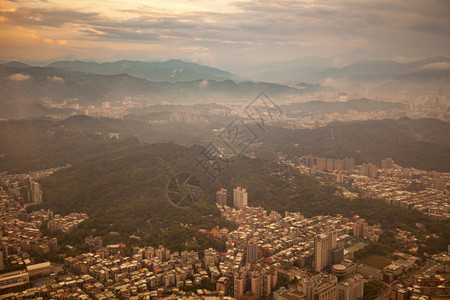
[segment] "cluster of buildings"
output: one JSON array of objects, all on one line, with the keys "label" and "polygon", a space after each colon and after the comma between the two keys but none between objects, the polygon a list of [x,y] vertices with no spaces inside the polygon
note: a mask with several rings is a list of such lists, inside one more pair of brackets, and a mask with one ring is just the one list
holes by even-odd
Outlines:
[{"label": "cluster of buildings", "polygon": [[364,220],[366,219],[359,219],[354,222],[353,227],[353,235],[354,237],[358,237],[374,242],[378,242],[379,238],[380,234],[381,236],[382,230],[378,227],[380,226],[371,226]]},{"label": "cluster of buildings", "polygon": [[[448,97],[442,95],[436,96],[418,96],[404,98],[401,94],[398,99],[409,104],[403,108],[387,110],[376,110],[367,112],[351,109],[344,112],[322,113],[324,112],[309,113],[298,110],[289,111],[290,118],[284,115],[280,117],[272,114],[269,119],[267,115],[263,116],[266,123],[277,122],[282,122],[286,128],[315,128],[324,126],[331,122],[338,121],[353,121],[395,119],[406,117],[415,119],[428,117],[443,120],[449,122],[450,116],[447,107]],[[48,99],[43,100],[43,105],[52,108],[70,108],[69,113],[65,110],[49,116],[57,119],[61,119],[79,113],[94,117],[103,117],[121,119],[128,114],[133,113],[133,109],[150,107],[147,97],[123,97],[123,99],[114,101],[106,101],[99,105],[90,105],[86,106],[80,105],[76,98],[69,102],[56,103]],[[206,110],[196,109],[187,106],[183,111],[171,113],[169,117],[158,120],[150,120],[151,123],[165,124],[169,122],[182,122],[186,123],[207,122],[208,117],[219,116],[235,116],[245,118],[249,116],[245,106],[234,101],[219,103],[226,108],[211,108]],[[310,92],[303,95],[297,95],[291,99],[287,99],[287,103],[294,102],[304,102],[316,99],[328,102],[345,102],[349,99],[357,99],[365,97],[381,101],[391,101],[391,98],[381,97],[357,90],[346,93],[335,91]],[[163,108],[154,112],[170,111]],[[161,101],[161,103],[170,104],[166,102]]]},{"label": "cluster of buildings", "polygon": [[272,292],[277,299],[356,299],[362,296],[363,282],[361,275],[356,274],[357,266],[351,260],[353,253],[344,249],[352,244],[354,230],[357,234],[362,226],[369,226],[358,218],[348,219],[341,216],[332,217],[328,216],[318,216],[311,218],[306,218],[299,213],[287,213],[283,216],[273,210],[269,215],[262,207],[245,207],[237,210],[226,206],[220,207],[222,216],[237,223],[239,227],[234,231],[230,232],[226,243],[227,251],[225,255],[235,259],[230,266],[234,265],[234,298],[239,299],[257,298],[268,293],[270,285],[264,283],[274,279],[287,278],[296,284]]},{"label": "cluster of buildings", "polygon": [[66,168],[70,166],[70,164],[65,165],[67,166],[54,168],[31,172],[26,174],[9,174],[6,172],[0,172],[0,188],[2,188],[2,193],[4,199],[7,191],[8,196],[15,199],[20,204],[24,206],[34,204],[38,204],[42,203],[42,189],[40,184],[36,180],[50,175],[59,170]]},{"label": "cluster of buildings", "polygon": [[450,174],[435,172],[428,172],[411,168],[402,168],[397,166],[392,169],[378,169],[376,178],[369,178],[372,176],[357,177],[359,176],[350,176],[353,180],[353,187],[358,190],[362,195],[382,199],[389,205],[403,207],[410,210],[417,210],[432,217],[441,218],[450,218],[450,198],[449,194],[450,178]]},{"label": "cluster of buildings", "polygon": [[312,169],[312,172],[319,171],[327,171],[331,172],[337,170],[352,170],[355,166],[355,162],[354,158],[335,159],[331,158],[323,158],[311,155],[308,155],[301,157],[300,161],[307,167]]},{"label": "cluster of buildings", "polygon": [[[394,119],[398,119],[406,116],[405,110],[397,109],[389,111],[385,111],[379,110],[380,111],[363,112],[352,109],[344,113],[319,113],[311,115],[287,118],[284,119],[284,122],[287,123],[286,127],[291,128],[301,128],[299,129],[307,128],[311,129],[326,126],[328,123],[338,121],[356,121],[373,120]],[[301,114],[301,111],[297,111],[297,113]],[[291,112],[296,114],[296,111]]]},{"label": "cluster of buildings", "polygon": [[417,300],[440,299],[447,299],[450,295],[450,281],[439,274],[433,275],[418,275],[412,276],[412,282],[408,285],[398,284],[392,285],[390,291],[389,298],[393,300]]},{"label": "cluster of buildings", "polygon": [[417,253],[419,247],[421,243],[421,241],[413,234],[409,231],[400,229],[397,228],[395,231],[394,236],[404,247],[405,248],[409,250],[409,252],[416,253]]},{"label": "cluster of buildings", "polygon": [[57,239],[45,236],[44,237],[36,225],[39,222],[25,222],[20,219],[3,215],[0,217],[1,221],[0,241],[0,270],[7,269],[13,269],[19,267],[24,267],[31,262],[32,256],[43,256],[44,254],[58,250],[58,244]]},{"label": "cluster of buildings", "polygon": [[[43,236],[39,229],[46,222],[49,229],[68,233],[89,216],[81,213],[73,213],[66,217],[54,216],[50,210],[43,210],[27,213],[23,208],[24,199],[17,192],[21,185],[18,178],[3,174],[2,183],[8,181],[8,190],[0,188],[0,213],[1,223],[0,266],[7,267],[16,266],[20,269],[0,275],[0,299],[62,298],[71,299],[150,299],[163,297],[182,298],[230,297],[236,299],[259,299],[263,298],[312,300],[319,299],[357,299],[362,297],[365,278],[375,278],[389,282],[410,269],[416,261],[403,256],[375,273],[353,262],[353,251],[367,245],[362,239],[376,242],[382,232],[379,227],[369,225],[365,220],[355,216],[351,218],[324,216],[306,218],[300,213],[287,212],[283,215],[275,211],[269,213],[261,207],[248,207],[248,195],[245,188],[238,187],[233,190],[233,208],[228,206],[227,190],[223,188],[216,193],[216,201],[222,217],[236,223],[239,227],[232,231],[216,229],[215,237],[225,242],[225,250],[220,252],[210,248],[201,253],[190,251],[173,252],[161,245],[157,247],[128,247],[124,244],[103,245],[100,237],[87,236],[84,242],[96,250],[73,257],[65,257],[64,268],[69,275],[64,277],[47,276],[53,272],[50,263],[33,264],[33,256],[58,250],[57,240]],[[32,282],[32,278],[46,276],[45,281],[39,286]],[[423,294],[429,291],[424,289],[415,294],[413,286],[409,296]],[[430,292],[440,296],[443,292],[439,288]],[[434,285],[426,281],[420,281],[418,286]],[[395,292],[397,300],[404,292],[400,289]]]},{"label": "cluster of buildings", "polygon": [[0,271],[19,269],[33,263],[33,256],[41,256],[47,253],[58,249],[58,243],[56,238],[47,237],[42,235],[40,228],[44,222],[50,220],[54,214],[50,211],[42,210],[28,214],[24,208],[24,198],[20,191],[21,186],[29,179],[21,176],[2,174],[1,177],[2,187],[0,187]]},{"label": "cluster of buildings", "polygon": [[133,296],[138,296],[142,299],[171,294],[183,295],[187,292],[183,288],[199,286],[202,280],[209,277],[204,262],[211,258],[209,253],[212,249],[205,250],[205,257],[204,261],[200,259],[198,253],[192,251],[172,252],[161,245],[157,248],[150,247],[138,248],[133,248],[131,257],[124,254],[126,246],[121,243],[100,248],[94,253],[86,253],[76,257],[69,257],[65,259],[65,268],[76,274],[83,275],[90,275],[95,282],[91,285],[97,286],[96,290],[89,291],[82,289],[92,297],[98,299],[112,295],[118,299],[128,299]]},{"label": "cluster of buildings", "polygon": [[[23,291],[23,290],[31,287],[31,279],[41,276],[45,276],[51,274],[52,270],[52,266],[48,261],[43,263],[28,265],[22,270],[20,270],[2,274],[0,274],[0,299],[10,299],[16,297],[18,291]],[[30,299],[33,297],[29,297],[26,299]]]},{"label": "cluster of buildings", "polygon": [[[248,206],[248,194],[245,188],[237,187],[233,190],[233,207],[237,209],[240,209]],[[216,204],[220,206],[224,206],[228,205],[227,200],[228,202],[228,194],[227,189],[223,188],[220,189],[220,190],[216,192]]]},{"label": "cluster of buildings", "polygon": [[[26,174],[18,174],[10,175],[5,172],[0,174],[0,271],[6,272],[10,270],[23,270],[35,262],[36,257],[41,257],[50,252],[56,252],[59,248],[57,239],[43,235],[40,229],[46,222],[48,228],[65,232],[73,230],[79,223],[88,217],[84,214],[73,214],[66,218],[62,218],[57,215],[55,217],[52,211],[43,209],[29,213],[24,209],[27,205],[40,203],[42,200],[42,190],[39,183],[35,180],[49,175],[62,168],[54,168],[45,170],[33,172]],[[17,277],[25,277],[23,274]]]},{"label": "cluster of buildings", "polygon": [[404,253],[399,252],[395,252],[394,255],[397,259],[394,260],[388,265],[382,268],[382,280],[387,283],[390,283],[397,279],[402,275],[411,270],[420,259],[416,256]]},{"label": "cluster of buildings", "polygon": [[[68,105],[68,107],[75,109],[83,113],[87,116],[95,117],[112,118],[119,119],[123,118],[123,116],[127,114],[127,109],[134,107],[128,100],[122,100],[124,101],[110,102],[103,102],[101,106],[90,105],[86,106],[80,106],[77,102],[77,104]],[[72,113],[73,116],[76,113]]]},{"label": "cluster of buildings", "polygon": [[[309,219],[304,217],[299,213],[287,213],[283,216],[275,212],[268,213],[263,208],[244,206],[240,209],[233,209],[227,206],[220,206],[222,216],[237,223],[240,227],[221,236],[226,242],[226,249],[223,253],[212,249],[205,249],[202,259],[198,252],[172,252],[161,245],[157,247],[132,248],[132,255],[127,257],[124,244],[110,245],[100,248],[93,253],[86,253],[76,257],[65,258],[65,268],[73,274],[69,280],[60,281],[33,291],[38,295],[57,293],[61,295],[84,295],[96,299],[129,299],[134,296],[141,300],[164,296],[201,298],[206,296],[229,297],[237,299],[258,299],[272,295],[278,299],[335,299],[356,299],[362,296],[364,281],[362,275],[356,273],[357,267],[349,258],[350,254],[343,249],[345,245],[351,243],[353,232],[360,230],[355,224],[364,227],[365,223],[357,217],[353,220],[340,217],[319,216]],[[279,289],[275,289],[281,277],[295,284]],[[205,282],[211,283],[209,290],[203,287]],[[242,193],[242,189],[237,189],[236,193]],[[308,266],[312,268],[299,269]]]},{"label": "cluster of buildings", "polygon": [[[403,168],[395,164],[392,158],[387,158],[381,161],[381,168],[374,164],[370,163],[365,163],[355,166],[353,158],[338,159],[322,158],[311,155],[307,155],[300,158],[298,165],[286,160],[283,155],[279,155],[279,159],[298,168],[301,173],[305,174],[329,176],[333,177],[338,184],[343,183],[352,183],[352,191],[357,191],[361,196],[383,199],[388,205],[403,207],[410,210],[417,210],[432,217],[441,218],[450,218],[450,173],[442,173],[434,171],[425,171],[412,168]],[[358,198],[356,194],[346,189],[345,187],[341,187],[343,195],[352,199]]]},{"label": "cluster of buildings", "polygon": [[180,112],[174,112],[170,114],[169,122],[173,122],[194,123],[208,123],[208,120],[204,117],[197,111],[195,110],[191,107],[186,107]]},{"label": "cluster of buildings", "polygon": [[[111,299],[151,299],[164,297],[181,298],[203,298],[210,297],[242,299],[259,299],[271,296],[275,299],[358,299],[362,297],[365,278],[373,276],[352,261],[352,252],[348,250],[356,237],[370,239],[382,232],[376,227],[369,226],[364,220],[356,216],[352,218],[321,216],[306,218],[299,213],[286,213],[282,215],[274,211],[269,213],[260,207],[250,207],[246,205],[237,210],[224,205],[218,205],[222,216],[238,224],[238,229],[231,231],[221,230],[220,238],[225,240],[226,249],[222,252],[210,248],[201,253],[190,251],[173,252],[161,245],[157,247],[134,247],[130,249],[124,244],[98,246],[94,252],[85,253],[75,257],[66,257],[63,268],[70,274],[65,277],[51,277],[38,287],[31,287],[30,280],[33,276],[50,274],[49,266],[37,265],[34,272],[33,267],[0,276],[0,290],[3,282],[9,282],[0,299],[22,298]],[[392,280],[399,270],[406,271],[414,264],[406,258],[401,258],[386,267],[379,279]],[[32,217],[40,220],[48,217],[49,211],[41,211]],[[223,202],[225,189],[220,189],[217,200]],[[241,197],[244,189],[240,188],[235,191]],[[87,237],[94,244],[95,237]],[[279,281],[287,283],[281,288]]]},{"label": "cluster of buildings", "polygon": [[[238,299],[259,299],[273,294],[282,299],[290,299],[289,295],[294,294],[303,299],[314,299],[325,296],[338,299],[338,295],[354,295],[347,299],[355,299],[362,294],[362,277],[356,273],[356,265],[349,259],[351,255],[343,247],[350,243],[354,232],[359,232],[355,224],[370,227],[358,218],[348,219],[341,217],[318,216],[311,219],[304,218],[300,213],[287,213],[283,216],[276,212],[267,213],[262,207],[248,207],[246,189],[238,187],[234,191],[233,204],[240,208],[232,209],[226,205],[226,190],[222,189],[216,194],[222,216],[237,223],[239,227],[235,231],[221,230],[220,238],[225,241],[226,249],[223,253],[209,248],[201,254],[192,251],[172,252],[163,246],[157,247],[131,248],[132,255],[128,255],[124,244],[102,246],[100,239],[87,236],[86,242],[96,246],[95,252],[65,258],[64,269],[73,275],[63,278],[49,278],[39,287],[33,287],[29,279],[39,274],[47,275],[51,272],[48,265],[42,273],[35,273],[25,257],[24,269],[4,274],[5,289],[2,298],[24,297],[99,299],[147,299],[164,296],[201,298],[206,296],[231,297]],[[22,228],[21,236],[32,223],[34,238],[41,236],[38,228],[46,221],[50,224],[60,224],[60,228],[68,228],[67,224],[87,218],[85,214],[73,214],[66,218],[54,217],[52,212],[43,210],[27,215],[17,202],[14,211],[10,210],[14,230]],[[288,286],[286,290],[275,290],[281,277],[295,281],[295,287]],[[299,268],[309,266],[309,272]],[[8,251],[19,249],[7,246]],[[9,235],[9,230],[2,230]]]},{"label": "cluster of buildings", "polygon": [[449,104],[449,97],[442,94],[442,91],[438,91],[438,93],[433,95],[424,95],[416,96],[407,100],[405,99],[408,104],[409,109],[405,112],[407,116],[413,119],[424,118],[435,118],[446,122],[450,121],[450,113],[448,102]]},{"label": "cluster of buildings", "polygon": [[77,228],[79,224],[88,219],[88,215],[84,213],[70,213],[70,214],[63,217],[59,215],[55,215],[54,218],[47,223],[47,228],[52,231],[59,231],[63,233],[69,233],[73,231]]}]

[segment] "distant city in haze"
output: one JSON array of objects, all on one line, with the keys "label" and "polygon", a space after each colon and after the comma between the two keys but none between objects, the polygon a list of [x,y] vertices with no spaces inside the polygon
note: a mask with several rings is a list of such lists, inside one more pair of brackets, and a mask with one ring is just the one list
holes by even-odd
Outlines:
[{"label": "distant city in haze", "polygon": [[425,300],[450,299],[450,35],[450,7],[445,0],[418,1],[326,0],[242,0],[106,1],[0,0],[0,299],[170,299]]}]

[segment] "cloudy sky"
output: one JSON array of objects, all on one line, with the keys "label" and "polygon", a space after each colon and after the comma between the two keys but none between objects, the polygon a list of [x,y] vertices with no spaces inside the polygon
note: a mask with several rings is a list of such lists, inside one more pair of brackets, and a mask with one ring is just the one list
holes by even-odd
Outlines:
[{"label": "cloudy sky", "polygon": [[168,0],[164,1],[142,0],[88,0],[69,1],[63,0],[0,0],[0,60],[45,60],[65,58],[104,61],[124,59],[141,60],[160,60],[179,58],[232,70],[270,61],[283,61],[315,55],[324,56],[337,56],[357,50],[377,57],[404,60],[417,57],[450,56],[450,0],[263,0],[259,1],[195,0]]}]

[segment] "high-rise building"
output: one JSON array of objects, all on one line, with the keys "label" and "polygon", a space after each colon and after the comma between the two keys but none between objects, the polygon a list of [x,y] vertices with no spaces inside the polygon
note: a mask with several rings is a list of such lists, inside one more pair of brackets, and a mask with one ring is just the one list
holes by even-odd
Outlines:
[{"label": "high-rise building", "polygon": [[364,225],[366,224],[364,219],[361,219],[357,221],[353,224],[353,236],[356,237],[362,237],[363,235]]},{"label": "high-rise building", "polygon": [[205,267],[208,267],[215,264],[218,261],[217,256],[218,258],[218,253],[212,248],[208,248],[210,249],[205,249],[204,254]]},{"label": "high-rise building", "polygon": [[227,189],[223,188],[222,188],[216,193],[216,203],[221,206],[223,206],[227,205]]},{"label": "high-rise building", "polygon": [[336,248],[337,244],[337,232],[336,230],[332,230],[328,232],[328,235],[330,239],[330,250]]},{"label": "high-rise building", "polygon": [[3,251],[0,251],[0,271],[4,269],[4,258]]},{"label": "high-rise building", "polygon": [[304,294],[306,300],[336,300],[336,292],[337,276],[331,275],[319,274],[311,277],[307,276],[301,278],[298,286],[298,290]]},{"label": "high-rise building", "polygon": [[267,272],[263,274],[263,295],[264,297],[268,297],[272,292],[272,283],[273,279],[271,274],[267,271]]},{"label": "high-rise building", "polygon": [[250,286],[252,294],[255,296],[255,299],[258,299],[262,297],[263,293],[263,279],[260,272],[259,271],[255,271],[253,272],[252,272],[250,280]]},{"label": "high-rise building", "polygon": [[344,248],[342,247],[336,247],[330,251],[331,253],[331,259],[330,263],[333,264],[337,264],[341,262],[344,258]]},{"label": "high-rise building", "polygon": [[321,271],[331,263],[332,259],[332,254],[331,250],[337,247],[337,241],[336,243],[337,234],[335,230],[329,232],[320,234],[314,238],[314,269],[319,272]]},{"label": "high-rise building", "polygon": [[303,160],[304,164],[308,167],[310,168],[315,165],[315,160],[316,160],[314,156],[310,155],[308,155],[303,158]]},{"label": "high-rise building", "polygon": [[328,237],[326,234],[320,234],[314,238],[314,269],[319,272],[323,270],[323,269],[327,264],[327,257],[329,248],[329,244]]},{"label": "high-rise building", "polygon": [[353,236],[358,237],[362,237],[371,241],[377,242],[382,231],[381,229],[374,227],[369,226],[365,220],[366,219],[360,219],[354,223],[353,226]]},{"label": "high-rise building", "polygon": [[382,159],[381,165],[382,169],[390,169],[394,168],[394,160],[393,162],[392,158],[387,158],[383,160]]},{"label": "high-rise building", "polygon": [[31,199],[33,203],[37,204],[42,203],[42,191],[41,186],[38,182],[32,181],[30,182],[31,194]]},{"label": "high-rise building", "polygon": [[245,279],[241,274],[237,273],[235,273],[234,276],[234,298],[239,299],[241,298],[244,293],[245,285]]},{"label": "high-rise building", "polygon": [[317,166],[317,170],[322,171],[327,169],[327,160],[328,159],[324,158],[317,157],[316,162]]},{"label": "high-rise building", "polygon": [[256,240],[250,240],[247,245],[247,260],[248,262],[258,260],[258,245]]},{"label": "high-rise building", "polygon": [[334,162],[334,170],[344,170],[345,162],[345,160],[341,159],[335,159]]},{"label": "high-rise building", "polygon": [[344,280],[338,283],[336,288],[337,290],[337,300],[352,300],[361,299],[363,296],[363,292],[364,286],[363,279],[361,275],[357,274],[350,278]]},{"label": "high-rise building", "polygon": [[248,205],[248,197],[247,192],[245,188],[238,187],[233,190],[234,194],[233,200],[233,204],[236,209],[240,209]]},{"label": "high-rise building", "polygon": [[378,174],[378,167],[370,163],[366,164],[367,163],[363,163],[361,166],[360,174],[371,178],[376,178]]},{"label": "high-rise building", "polygon": [[334,170],[334,159],[330,158],[329,157],[326,161],[326,170],[331,172],[332,171]]},{"label": "high-rise building", "polygon": [[355,162],[355,161],[353,157],[351,158],[347,158],[347,156],[344,160],[344,169],[347,170],[352,170],[354,168]]}]

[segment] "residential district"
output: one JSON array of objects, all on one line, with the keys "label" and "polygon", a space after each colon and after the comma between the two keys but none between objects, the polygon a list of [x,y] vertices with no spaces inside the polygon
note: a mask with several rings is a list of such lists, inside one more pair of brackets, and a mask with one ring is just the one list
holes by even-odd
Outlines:
[{"label": "residential district", "polygon": [[[44,236],[40,229],[46,223],[48,230],[68,233],[89,217],[82,213],[73,213],[67,216],[55,215],[52,211],[43,209],[29,213],[25,209],[27,205],[40,203],[42,199],[42,189],[36,179],[52,173],[56,170],[46,170],[41,173],[13,175],[1,173],[0,202],[1,234],[0,253],[0,299],[157,299],[161,298],[222,299],[320,299],[360,299],[363,295],[365,282],[374,281],[382,283],[383,289],[378,299],[429,299],[450,297],[450,257],[447,252],[435,255],[426,260],[410,254],[397,252],[394,257],[385,267],[377,268],[354,260],[355,252],[378,240],[382,230],[376,225],[371,226],[363,219],[356,215],[348,219],[340,215],[306,218],[300,213],[285,212],[283,215],[274,211],[268,212],[261,207],[250,207],[246,188],[236,187],[233,191],[233,207],[228,207],[228,191],[223,188],[216,193],[216,202],[222,217],[235,222],[238,229],[232,230],[216,227],[210,231],[202,230],[206,235],[225,242],[226,250],[222,252],[209,248],[200,253],[192,251],[173,252],[162,245],[158,247],[134,247],[124,244],[103,245],[102,237],[87,236],[85,241],[92,251],[75,256],[65,256],[63,264],[51,263],[42,258],[58,249],[58,240]],[[409,274],[412,279],[408,285],[401,285],[398,280],[403,274]],[[30,188],[24,196],[24,185]],[[408,235],[399,231],[400,236]]]},{"label": "residential district", "polygon": [[450,218],[450,173],[443,173],[435,171],[426,171],[413,168],[404,168],[398,165],[390,158],[382,160],[380,166],[370,163],[364,163],[356,166],[353,158],[344,158],[340,159],[324,158],[308,155],[299,158],[297,162],[286,159],[285,155],[279,154],[279,161],[298,168],[301,173],[321,177],[330,178],[337,183],[337,187],[341,190],[342,195],[351,199],[356,199],[360,197],[365,197],[382,199],[389,205],[402,207],[409,210],[416,210],[435,218]]}]

